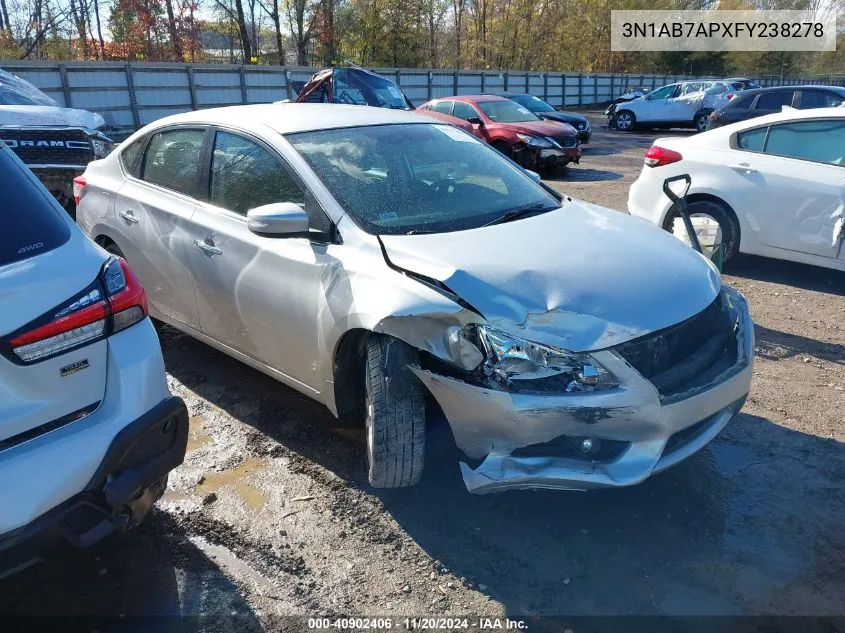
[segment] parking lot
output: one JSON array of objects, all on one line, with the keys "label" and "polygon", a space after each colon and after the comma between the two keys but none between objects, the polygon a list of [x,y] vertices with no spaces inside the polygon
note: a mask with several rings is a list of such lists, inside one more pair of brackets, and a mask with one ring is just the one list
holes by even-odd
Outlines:
[{"label": "parking lot", "polygon": [[[171,474],[169,491],[139,531],[89,550],[64,552],[2,584],[0,612],[45,615],[214,615],[235,630],[257,629],[272,616],[393,615],[845,615],[845,274],[823,269],[746,256],[728,264],[724,279],[749,298],[757,336],[754,384],[743,413],[708,447],[683,464],[633,488],[585,493],[519,492],[488,496],[467,495],[452,457],[431,455],[422,484],[413,489],[376,492],[367,485],[363,433],[334,426],[329,412],[297,393],[174,329],[164,327],[161,337],[171,390],[186,400],[192,418],[186,463]],[[599,112],[592,112],[594,135],[580,163],[550,183],[563,193],[624,211],[628,188],[642,168],[642,154],[656,135],[609,132]]]}]

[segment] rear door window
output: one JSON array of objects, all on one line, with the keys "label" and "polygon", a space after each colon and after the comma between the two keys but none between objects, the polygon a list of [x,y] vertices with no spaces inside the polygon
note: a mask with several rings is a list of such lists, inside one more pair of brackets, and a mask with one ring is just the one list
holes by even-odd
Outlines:
[{"label": "rear door window", "polygon": [[775,91],[773,92],[761,93],[754,109],[758,112],[780,112],[783,106],[791,106],[793,101],[793,91]]},{"label": "rear door window", "polygon": [[818,90],[806,90],[801,92],[801,109],[808,109],[830,107],[836,107],[843,103],[843,97],[839,94]]},{"label": "rear door window", "polygon": [[188,195],[194,195],[199,161],[205,133],[203,129],[171,129],[152,135],[145,154],[142,175],[142,180]]},{"label": "rear door window", "polygon": [[70,228],[61,215],[65,212],[57,209],[43,186],[34,178],[17,158],[0,141],[0,187],[4,192],[4,208],[9,212],[4,212],[3,229],[0,233],[0,267],[54,250],[70,239]]},{"label": "rear door window", "polygon": [[120,153],[120,161],[126,172],[136,177],[139,166],[139,159],[142,153],[147,140],[147,136],[143,136],[132,143],[125,148],[121,148]]}]

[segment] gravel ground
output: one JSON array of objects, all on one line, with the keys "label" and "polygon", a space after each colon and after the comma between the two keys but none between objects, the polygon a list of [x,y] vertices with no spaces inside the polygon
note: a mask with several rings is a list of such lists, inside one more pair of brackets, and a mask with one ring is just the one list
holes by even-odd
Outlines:
[{"label": "gravel ground", "polygon": [[[172,390],[186,400],[192,416],[187,462],[172,474],[168,492],[141,529],[87,551],[67,551],[0,584],[0,613],[55,615],[205,615],[208,630],[254,630],[266,625],[284,628],[277,615],[647,615],[845,615],[845,297],[845,274],[758,258],[743,257],[728,267],[724,278],[749,298],[758,338],[753,390],[744,411],[709,447],[681,465],[634,488],[586,493],[521,492],[482,497],[467,495],[452,461],[430,466],[419,488],[379,493],[367,487],[362,434],[336,428],[325,409],[239,363],[168,327],[162,332],[162,342]],[[637,176],[652,135],[608,133],[596,116],[594,140],[585,148],[583,162],[552,185],[570,195],[624,210],[629,185]],[[171,621],[151,620],[150,631]]]}]

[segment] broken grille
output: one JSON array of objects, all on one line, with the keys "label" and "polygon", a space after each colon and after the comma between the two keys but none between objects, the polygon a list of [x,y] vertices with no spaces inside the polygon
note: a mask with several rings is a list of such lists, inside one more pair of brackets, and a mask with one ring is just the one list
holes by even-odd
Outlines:
[{"label": "broken grille", "polygon": [[681,323],[629,342],[617,347],[616,351],[643,376],[654,384],[662,398],[671,398],[687,392],[693,392],[696,387],[710,384],[713,378],[737,363],[736,325],[724,304],[723,298],[720,293],[705,310]]}]

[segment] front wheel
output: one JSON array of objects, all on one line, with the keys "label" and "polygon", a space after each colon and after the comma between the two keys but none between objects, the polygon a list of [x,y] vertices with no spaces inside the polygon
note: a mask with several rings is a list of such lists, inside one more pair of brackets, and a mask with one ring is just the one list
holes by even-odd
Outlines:
[{"label": "front wheel", "polygon": [[[739,243],[740,231],[735,219],[724,203],[714,200],[697,200],[688,204],[688,210],[690,217],[704,253],[710,255],[721,245],[725,263],[739,252]],[[686,229],[677,206],[672,206],[664,221],[663,228],[683,240],[688,241]]]},{"label": "front wheel", "polygon": [[370,484],[377,488],[396,488],[412,486],[419,482],[423,472],[425,452],[425,406],[423,386],[407,366],[419,364],[418,353],[413,348],[393,337],[372,335],[367,341],[365,375],[365,420],[367,447],[368,477]]},{"label": "front wheel", "polygon": [[511,146],[507,143],[503,141],[497,141],[492,144],[494,148],[508,158],[513,158],[513,152]]},{"label": "front wheel", "polygon": [[636,117],[633,112],[626,110],[616,112],[614,120],[615,128],[621,131],[632,131],[636,123]]}]

